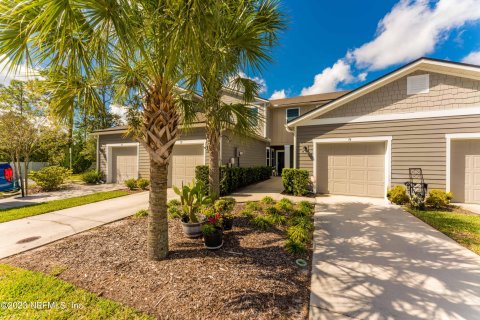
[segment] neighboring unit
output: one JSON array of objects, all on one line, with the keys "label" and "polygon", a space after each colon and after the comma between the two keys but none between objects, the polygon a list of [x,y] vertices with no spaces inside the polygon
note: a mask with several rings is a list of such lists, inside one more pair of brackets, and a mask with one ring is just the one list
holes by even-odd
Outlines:
[{"label": "neighboring unit", "polygon": [[429,189],[437,188],[451,191],[456,202],[480,203],[480,67],[427,58],[421,58],[378,79],[312,110],[289,123],[288,128],[296,133],[295,138],[297,167],[310,170],[315,192],[361,196],[385,197],[387,189],[393,185],[403,184],[408,180],[408,168],[422,168]]}]

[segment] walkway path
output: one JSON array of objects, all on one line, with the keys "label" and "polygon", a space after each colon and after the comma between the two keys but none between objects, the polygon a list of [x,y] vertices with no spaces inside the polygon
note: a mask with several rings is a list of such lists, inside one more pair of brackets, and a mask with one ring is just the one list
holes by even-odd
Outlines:
[{"label": "walkway path", "polygon": [[366,199],[351,197],[334,196],[317,198],[317,210],[315,217],[314,251],[312,277],[310,319],[480,319],[480,257],[396,206],[386,204],[383,199]]},{"label": "walkway path", "polygon": [[148,208],[148,191],[126,196],[80,206],[35,216],[25,218],[4,223],[0,223],[0,259],[12,255],[35,248],[83,231],[133,215],[138,210]]}]

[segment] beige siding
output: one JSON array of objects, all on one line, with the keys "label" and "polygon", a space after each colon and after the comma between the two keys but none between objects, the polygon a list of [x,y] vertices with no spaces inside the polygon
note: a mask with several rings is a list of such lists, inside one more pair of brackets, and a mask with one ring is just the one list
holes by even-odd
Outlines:
[{"label": "beige siding", "polygon": [[[126,137],[122,134],[109,134],[105,135],[99,135],[99,170],[105,174],[106,174],[107,170],[107,164],[106,153],[107,155],[106,145],[109,144],[128,143],[135,142],[130,138]],[[143,146],[140,145],[139,154],[139,176],[141,177],[148,178],[150,165],[149,164],[149,157],[148,153]],[[187,131],[181,133],[180,139],[185,140],[190,140],[205,139],[205,132],[204,128],[192,128]],[[208,160],[208,154],[207,156],[207,162]]]},{"label": "beige siding", "polygon": [[[391,158],[392,168],[391,175],[393,184],[402,184],[408,180],[408,167],[422,167],[429,188],[445,188],[446,178],[446,143],[445,134],[460,133],[480,133],[480,116],[464,116],[460,117],[435,118],[416,120],[407,120],[376,122],[309,126],[297,127],[298,141],[298,167],[309,170],[312,175],[313,148],[312,139],[331,138],[369,137],[376,136],[392,136],[392,143]],[[308,146],[308,153],[303,151],[304,146]]]},{"label": "beige siding", "polygon": [[318,105],[304,105],[297,107],[293,106],[287,107],[270,107],[269,114],[268,123],[269,121],[268,130],[268,136],[271,140],[271,145],[293,145],[293,133],[288,132],[285,127],[286,121],[286,110],[292,108],[300,108],[300,115],[301,115],[315,108]]},{"label": "beige siding", "polygon": [[[480,104],[480,81],[465,78],[442,74],[423,71],[416,71],[416,72],[385,85],[376,90],[322,115],[320,118],[326,118],[352,116],[373,115],[397,113],[418,112],[454,109],[477,106]],[[430,88],[429,93],[411,95],[407,95],[407,76],[429,74],[430,76]]]},{"label": "beige siding", "polygon": [[235,149],[238,148],[238,150],[243,151],[243,154],[240,158],[240,167],[247,167],[262,166],[266,165],[266,148],[268,145],[268,143],[264,141],[252,138],[243,138],[243,139],[236,137],[229,133],[225,133],[222,137],[222,164],[228,164],[231,158],[235,156]]}]

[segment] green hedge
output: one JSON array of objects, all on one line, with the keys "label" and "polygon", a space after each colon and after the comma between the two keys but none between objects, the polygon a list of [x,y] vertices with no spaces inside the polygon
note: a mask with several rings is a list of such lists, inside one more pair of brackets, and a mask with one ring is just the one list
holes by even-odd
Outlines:
[{"label": "green hedge", "polygon": [[307,170],[298,169],[290,168],[284,168],[282,171],[282,182],[286,192],[293,195],[298,196],[302,196],[307,194],[310,189],[310,185],[309,174]]},{"label": "green hedge", "polygon": [[[266,180],[270,178],[272,172],[272,168],[267,166],[244,168],[222,166],[220,169],[220,195],[222,196],[235,191],[238,189],[260,181]],[[202,182],[208,190],[208,165],[196,166],[196,180]]]}]

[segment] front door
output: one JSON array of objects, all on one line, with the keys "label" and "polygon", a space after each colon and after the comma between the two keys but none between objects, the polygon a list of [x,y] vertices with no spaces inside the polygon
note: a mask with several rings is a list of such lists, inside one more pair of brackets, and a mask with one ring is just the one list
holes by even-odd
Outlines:
[{"label": "front door", "polygon": [[279,175],[281,175],[284,167],[285,165],[285,161],[284,152],[283,150],[281,151],[277,151],[276,154],[276,162],[277,160],[276,167],[277,171]]}]

